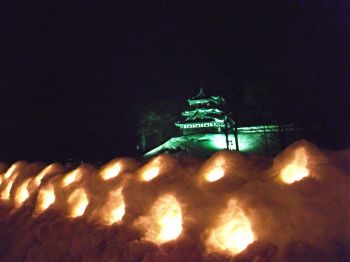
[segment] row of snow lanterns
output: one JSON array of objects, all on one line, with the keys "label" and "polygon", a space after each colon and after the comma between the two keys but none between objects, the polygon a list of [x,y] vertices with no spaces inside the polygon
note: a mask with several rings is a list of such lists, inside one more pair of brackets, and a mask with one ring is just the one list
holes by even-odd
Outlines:
[{"label": "row of snow lanterns", "polygon": [[[210,230],[206,242],[208,251],[213,252],[226,252],[232,254],[237,254],[246,248],[255,238],[249,220],[234,199],[230,199],[227,205],[227,209],[218,217],[218,226]],[[182,214],[181,205],[172,194],[164,194],[155,202],[147,216],[143,216],[136,220],[135,225],[145,227],[145,238],[158,244],[161,244],[171,240],[177,239],[181,234],[182,230]],[[294,160],[281,170],[280,175],[280,179],[285,183],[289,184],[302,179],[310,174],[307,168],[307,156],[304,148],[300,148],[295,151]],[[125,206],[121,188],[118,189],[110,192],[108,200],[100,211],[105,224],[110,225],[121,221],[125,213]],[[69,196],[67,202],[69,209],[69,216],[75,218],[83,215],[89,203],[88,195],[83,187],[78,187]],[[35,177],[30,179],[26,179],[15,191],[15,207],[20,207],[23,202],[29,197],[30,193],[27,188],[31,185],[32,191],[40,186],[41,181],[49,172],[53,165],[47,167]],[[55,202],[55,193],[54,186],[49,182],[41,187],[38,194],[35,212],[37,214],[44,212],[49,206]],[[200,175],[203,176],[204,180],[210,183],[220,180],[225,176],[225,159],[221,157],[217,159],[211,167]],[[148,182],[154,179],[161,174],[161,166],[162,160],[160,156],[151,161],[143,167],[139,177],[141,181]],[[16,165],[15,163],[5,174],[1,175],[0,183],[7,183],[0,193],[1,200],[9,200],[11,187],[19,173],[15,173]],[[123,167],[121,162],[115,161],[109,164],[98,173],[102,180],[106,181],[116,177],[122,172]],[[64,188],[81,179],[82,175],[78,168],[64,175],[59,185]]]}]

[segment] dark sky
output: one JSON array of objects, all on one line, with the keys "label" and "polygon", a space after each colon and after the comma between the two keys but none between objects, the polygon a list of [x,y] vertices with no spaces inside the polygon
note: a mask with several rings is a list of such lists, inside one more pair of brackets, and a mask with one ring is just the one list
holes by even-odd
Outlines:
[{"label": "dark sky", "polygon": [[136,116],[144,106],[162,101],[181,102],[197,93],[199,87],[204,87],[208,93],[220,94],[230,102],[239,104],[247,90],[253,86],[260,86],[265,98],[272,96],[278,103],[278,109],[274,108],[287,122],[325,124],[329,129],[331,137],[340,137],[337,146],[345,145],[346,123],[348,123],[349,83],[350,10],[348,1],[305,0],[253,1],[242,0],[205,2],[185,1],[143,1],[123,3],[119,1],[60,1],[5,1],[1,3],[0,13],[1,69],[0,154],[1,160],[12,161],[16,159],[39,160],[63,160],[69,157],[86,160],[107,160],[115,156],[133,155],[137,143]]}]

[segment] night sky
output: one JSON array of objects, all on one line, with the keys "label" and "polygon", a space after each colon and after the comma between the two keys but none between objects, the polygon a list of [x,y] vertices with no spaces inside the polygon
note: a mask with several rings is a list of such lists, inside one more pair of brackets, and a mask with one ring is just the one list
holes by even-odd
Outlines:
[{"label": "night sky", "polygon": [[202,86],[208,93],[222,95],[228,102],[230,111],[241,110],[241,123],[254,121],[245,118],[244,109],[250,98],[260,113],[266,111],[270,112],[265,120],[272,122],[277,119],[302,125],[309,124],[322,126],[331,142],[323,144],[332,148],[345,148],[348,129],[350,62],[349,50],[350,42],[350,9],[348,0],[335,1],[315,0],[249,1],[245,0],[204,2],[186,1],[143,1],[123,3],[119,1],[61,1],[5,1],[1,3],[0,14],[1,53],[0,88],[1,92],[0,129],[0,161],[31,160],[64,161],[71,157],[78,160],[95,161],[106,161],[116,156],[134,156],[138,140],[136,126],[138,113],[150,105],[162,102],[183,103],[185,99],[194,96]]}]

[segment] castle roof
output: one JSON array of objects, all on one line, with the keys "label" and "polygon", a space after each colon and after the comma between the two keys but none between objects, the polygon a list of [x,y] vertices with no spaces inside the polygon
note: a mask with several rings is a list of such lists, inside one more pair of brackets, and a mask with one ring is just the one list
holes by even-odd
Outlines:
[{"label": "castle roof", "polygon": [[214,105],[220,105],[225,103],[225,100],[220,96],[207,96],[204,92],[202,88],[201,88],[198,94],[195,96],[187,100],[187,101],[190,106],[199,105],[209,104]]}]

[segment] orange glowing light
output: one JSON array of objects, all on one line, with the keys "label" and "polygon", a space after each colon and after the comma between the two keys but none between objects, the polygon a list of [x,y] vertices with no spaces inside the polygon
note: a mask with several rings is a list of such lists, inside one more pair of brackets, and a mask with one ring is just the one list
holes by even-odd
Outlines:
[{"label": "orange glowing light", "polygon": [[5,183],[5,187],[4,188],[0,193],[0,199],[5,200],[9,200],[10,198],[10,193],[12,186],[18,175],[18,172],[15,172],[16,170],[20,165],[20,163],[16,163],[12,165],[11,166],[8,170],[7,170],[3,176],[3,178],[2,182]]},{"label": "orange glowing light", "polygon": [[157,166],[153,166],[155,167],[151,167],[145,170],[142,174],[142,179],[143,181],[147,181],[147,182],[153,179],[159,175],[160,168]]},{"label": "orange glowing light", "polygon": [[162,156],[158,156],[147,164],[142,170],[141,176],[141,180],[147,182],[152,180],[157,177],[160,173],[162,164],[166,163],[167,161],[167,159]]},{"label": "orange glowing light", "polygon": [[225,175],[225,171],[224,167],[225,163],[224,159],[222,157],[217,159],[216,159],[214,164],[208,172],[207,170],[204,174],[204,179],[208,182],[214,182],[219,180]]},{"label": "orange glowing light", "polygon": [[19,165],[20,164],[16,163],[14,164],[8,169],[4,175],[4,178],[5,180],[11,177],[11,176],[14,172],[15,170]]},{"label": "orange glowing light", "polygon": [[41,213],[46,210],[49,206],[55,202],[55,196],[54,187],[51,185],[53,184],[47,184],[39,190],[37,201],[36,209],[36,213]]},{"label": "orange glowing light", "polygon": [[209,231],[209,236],[206,242],[207,250],[210,252],[222,252],[227,253],[233,255],[238,253],[244,250],[248,245],[254,241],[254,235],[252,231],[250,223],[248,219],[243,212],[237,205],[235,200],[230,200],[227,208],[219,218],[218,221],[218,226],[217,226]]},{"label": "orange glowing light", "polygon": [[14,200],[15,207],[20,207],[25,200],[29,197],[29,193],[27,187],[29,183],[31,180],[31,178],[27,178],[23,183],[16,188]]},{"label": "orange glowing light", "polygon": [[156,201],[151,210],[149,216],[140,218],[137,223],[143,226],[146,229],[145,236],[146,239],[159,244],[178,238],[182,231],[182,213],[181,208],[179,203],[174,196],[166,194],[162,196]]},{"label": "orange glowing light", "polygon": [[109,224],[112,224],[116,222],[121,221],[125,213],[125,205],[123,201],[121,202],[120,202],[118,207],[113,209],[110,214],[109,220]]},{"label": "orange glowing light", "polygon": [[8,181],[8,182],[5,187],[3,191],[1,192],[0,197],[3,200],[9,200],[10,198],[10,192],[14,181]]},{"label": "orange glowing light", "polygon": [[119,174],[121,170],[121,166],[120,162],[116,162],[104,168],[100,173],[101,178],[104,180],[108,180],[113,178],[119,175]]},{"label": "orange glowing light", "polygon": [[70,213],[69,216],[74,217],[82,216],[84,213],[86,208],[89,203],[89,200],[87,195],[84,189],[82,188],[78,188],[69,196],[68,200],[68,204],[70,208],[69,213]]},{"label": "orange glowing light", "polygon": [[223,168],[221,167],[215,167],[205,174],[205,177],[206,181],[211,182],[212,182],[216,181],[220,179],[224,176],[225,172]]},{"label": "orange glowing light", "polygon": [[45,176],[49,174],[49,172],[53,169],[54,165],[55,164],[52,164],[46,167],[37,175],[36,176],[33,181],[34,184],[36,188],[39,186],[42,180]]},{"label": "orange glowing light", "polygon": [[121,221],[125,213],[125,205],[122,193],[122,188],[120,188],[120,189],[112,191],[109,194],[108,200],[102,209],[102,223],[109,225]]},{"label": "orange glowing light", "polygon": [[306,152],[304,148],[299,148],[299,149],[295,151],[294,160],[281,171],[280,176],[283,182],[289,184],[299,181],[305,177],[309,176],[309,171],[306,166],[307,166],[307,156]]},{"label": "orange glowing light", "polygon": [[81,178],[82,175],[79,169],[80,168],[78,168],[65,175],[62,181],[62,186],[65,187],[73,183],[74,182],[78,182]]},{"label": "orange glowing light", "polygon": [[[11,189],[16,178],[17,178],[18,174],[19,173],[12,173],[11,171],[11,173],[6,180],[7,184],[5,184],[5,188],[1,191],[0,195],[0,199],[4,200],[8,200],[10,199],[10,195]],[[6,174],[5,172],[5,178],[6,176],[7,172]]]}]

